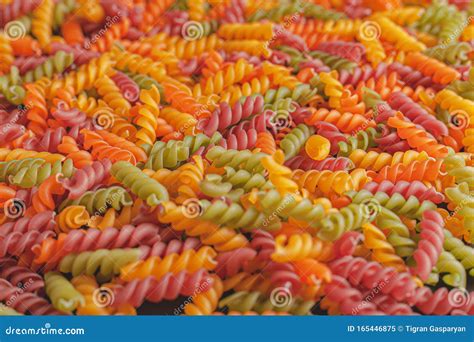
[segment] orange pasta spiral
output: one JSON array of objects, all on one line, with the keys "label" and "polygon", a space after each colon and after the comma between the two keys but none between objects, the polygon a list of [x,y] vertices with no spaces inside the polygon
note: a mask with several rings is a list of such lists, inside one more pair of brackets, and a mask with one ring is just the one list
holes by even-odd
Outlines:
[{"label": "orange pasta spiral", "polygon": [[29,84],[25,85],[25,89],[26,87],[25,103],[28,108],[27,117],[30,121],[28,128],[36,134],[42,136],[46,130],[48,126],[47,124],[48,112],[44,89],[38,85],[34,84]]},{"label": "orange pasta spiral", "polygon": [[200,293],[193,297],[193,302],[185,306],[184,311],[186,315],[210,315],[217,309],[219,300],[221,298],[224,291],[224,286],[221,279],[216,275],[212,275],[213,284],[211,288],[204,292]]},{"label": "orange pasta spiral", "polygon": [[445,158],[448,154],[448,148],[444,145],[438,144],[436,140],[428,133],[425,130],[417,128],[415,124],[409,121],[398,111],[395,116],[388,119],[388,126],[398,129],[396,130],[400,138],[406,139],[410,147],[415,148],[420,152],[425,151],[430,157],[439,158]]},{"label": "orange pasta spiral", "polygon": [[363,225],[364,245],[367,249],[372,250],[371,259],[378,262],[387,267],[394,267],[397,271],[401,272],[406,271],[406,266],[402,258],[397,255],[393,246],[387,241],[386,237],[382,231],[373,225],[369,223]]},{"label": "orange pasta spiral", "polygon": [[51,175],[40,185],[37,192],[33,195],[32,200],[32,206],[27,210],[32,213],[39,213],[50,210],[54,210],[56,206],[55,201],[52,195],[60,195],[64,194],[65,190],[61,183],[59,183],[57,175]]},{"label": "orange pasta spiral", "polygon": [[355,114],[347,113],[342,114],[336,110],[330,110],[322,108],[314,112],[312,115],[305,119],[305,123],[309,125],[313,125],[320,121],[325,121],[333,124],[343,132],[346,133],[352,133],[356,132],[362,128],[360,127],[375,127],[375,122],[372,120],[368,120],[363,116],[359,114]]},{"label": "orange pasta spiral", "polygon": [[268,40],[272,38],[273,34],[273,28],[274,24],[270,22],[268,23],[247,23],[225,24],[220,26],[218,32],[217,30],[217,35],[222,38],[229,40],[238,40],[242,39],[259,40]]},{"label": "orange pasta spiral", "polygon": [[332,242],[322,241],[313,237],[307,233],[302,234],[295,234],[288,237],[285,235],[278,235],[275,239],[275,250],[271,256],[272,260],[282,263],[290,261],[301,260],[306,258],[310,258],[322,261],[327,261],[331,259],[333,252]]},{"label": "orange pasta spiral", "polygon": [[414,161],[423,161],[428,159],[429,157],[426,152],[418,152],[410,150],[405,152],[396,152],[392,155],[384,152],[380,153],[373,151],[366,152],[365,150],[357,149],[352,151],[349,157],[354,163],[355,167],[359,168],[376,171],[380,171],[383,167],[388,166],[392,166],[399,163],[406,165]]},{"label": "orange pasta spiral", "polygon": [[109,50],[112,46],[116,40],[118,40],[126,35],[129,29],[130,23],[129,19],[125,17],[119,22],[109,26],[103,35],[96,39],[90,47],[91,50],[100,52],[104,52]]},{"label": "orange pasta spiral", "polygon": [[92,164],[93,160],[91,154],[84,150],[80,150],[76,142],[72,137],[68,136],[64,136],[61,143],[57,147],[59,152],[65,154],[67,158],[72,160],[75,167],[78,168],[82,168],[88,165]]},{"label": "orange pasta spiral", "polygon": [[202,268],[209,270],[213,270],[217,264],[214,259],[217,254],[211,247],[205,246],[196,251],[192,249],[187,250],[180,254],[173,253],[161,259],[160,257],[151,257],[145,260],[137,261],[127,265],[122,268],[120,278],[126,281],[129,281],[135,279],[143,279],[149,276],[152,276],[158,279],[170,272],[175,274],[185,270],[191,273],[195,272]]},{"label": "orange pasta spiral", "polygon": [[421,53],[418,52],[414,53],[409,53],[406,57],[405,64],[419,71],[425,75],[431,77],[433,81],[444,85],[451,83],[451,82],[460,78],[460,73],[454,69],[449,67],[436,59],[427,56]]},{"label": "orange pasta spiral", "polygon": [[64,209],[56,218],[58,225],[59,231],[66,233],[73,229],[77,229],[88,223],[90,219],[90,215],[89,214],[84,206],[69,206]]},{"label": "orange pasta spiral", "polygon": [[54,9],[54,4],[53,0],[45,0],[33,11],[32,28],[32,32],[37,39],[41,47],[46,47],[51,42],[52,34],[53,13]]},{"label": "orange pasta spiral", "polygon": [[10,70],[10,66],[11,66],[14,60],[13,51],[12,47],[11,47],[9,39],[2,34],[0,34],[0,75],[2,72],[6,73]]},{"label": "orange pasta spiral", "polygon": [[260,151],[267,154],[272,155],[276,152],[276,143],[274,138],[273,135],[268,132],[261,132],[259,133],[258,133],[256,142],[255,147],[260,149]]},{"label": "orange pasta spiral", "polygon": [[394,183],[401,180],[410,181],[414,181],[416,180],[429,182],[433,182],[439,177],[442,163],[442,159],[438,160],[429,159],[424,161],[414,161],[408,164],[409,165],[398,164],[391,166],[386,166],[377,173],[373,171],[368,172],[369,176],[372,176],[374,181],[379,183],[384,180],[388,180]]},{"label": "orange pasta spiral", "polygon": [[257,291],[263,293],[269,293],[272,285],[269,279],[263,277],[262,275],[257,273],[253,274],[245,272],[241,272],[225,279],[223,284],[224,288],[224,291],[234,290],[235,291]]}]

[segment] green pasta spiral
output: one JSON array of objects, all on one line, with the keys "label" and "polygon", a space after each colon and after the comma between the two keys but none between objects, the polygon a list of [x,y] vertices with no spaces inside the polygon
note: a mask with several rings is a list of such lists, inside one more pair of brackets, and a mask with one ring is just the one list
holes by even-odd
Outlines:
[{"label": "green pasta spiral", "polygon": [[16,66],[12,66],[9,73],[5,75],[0,76],[0,91],[10,103],[17,105],[21,104],[26,94],[25,89],[21,85],[22,82],[19,70]]},{"label": "green pasta spiral", "polygon": [[219,303],[220,308],[226,307],[232,311],[237,311],[241,312],[254,311],[258,313],[262,313],[266,311],[286,312],[295,315],[308,315],[311,313],[311,309],[315,303],[314,301],[306,301],[300,298],[290,298],[281,304],[275,305],[271,299],[256,291],[251,292],[243,291],[239,291],[222,299]]},{"label": "green pasta spiral", "polygon": [[115,275],[120,273],[120,269],[128,264],[138,261],[141,253],[139,248],[133,249],[101,249],[94,251],[88,251],[80,253],[73,253],[66,256],[62,259],[59,265],[59,270],[63,273],[71,273],[73,277],[83,274],[87,275],[96,276],[99,281],[108,281]]},{"label": "green pasta spiral", "polygon": [[286,100],[290,102],[294,101],[300,104],[305,104],[316,94],[316,90],[312,89],[309,85],[305,84],[299,84],[292,90],[286,87],[280,87],[276,89],[271,89],[266,92],[264,96],[265,109],[271,109],[276,110],[285,108],[279,108],[274,106],[280,104],[281,107],[282,100]]},{"label": "green pasta spiral", "polygon": [[439,274],[446,274],[442,278],[443,282],[448,285],[454,287],[460,287],[465,288],[467,281],[466,272],[462,264],[449,252],[443,251],[441,254],[435,267],[435,271]]},{"label": "green pasta spiral", "polygon": [[107,188],[103,188],[95,191],[87,191],[77,199],[73,200],[66,200],[59,206],[59,211],[62,211],[65,207],[73,205],[80,205],[85,206],[90,215],[102,215],[111,207],[118,211],[122,209],[122,207],[132,205],[133,202],[131,197],[125,189],[119,186],[112,186]]},{"label": "green pasta spiral", "polygon": [[74,172],[74,168],[72,160],[68,159],[62,162],[61,161],[57,161],[51,164],[42,159],[36,158],[27,158],[20,160],[13,160],[6,162],[0,162],[0,181],[7,181],[14,185],[24,188],[30,188],[39,185],[52,175],[57,174],[61,174],[65,177],[70,178]]},{"label": "green pasta spiral", "polygon": [[355,67],[356,69],[357,64],[347,59],[324,52],[320,51],[313,51],[308,54],[313,58],[321,60],[327,66],[338,71],[346,70],[352,72]]},{"label": "green pasta spiral", "polygon": [[157,170],[164,168],[172,169],[177,167],[187,160],[187,159],[201,147],[206,147],[212,144],[219,142],[222,137],[217,131],[212,137],[209,137],[204,134],[198,134],[195,136],[187,136],[181,141],[171,140],[165,143],[161,141],[156,142],[148,153],[149,157],[144,167],[150,169]]},{"label": "green pasta spiral", "polygon": [[420,219],[424,211],[429,210],[436,210],[436,205],[430,201],[425,201],[421,202],[414,196],[410,196],[407,200],[400,193],[394,193],[391,197],[384,192],[378,192],[374,195],[370,192],[366,190],[362,190],[358,192],[354,191],[347,192],[346,195],[352,198],[353,203],[363,203],[375,199],[383,206],[389,209],[399,215],[403,215],[413,219]]},{"label": "green pasta spiral", "polygon": [[362,225],[372,221],[372,217],[367,212],[366,206],[363,204],[357,204],[353,203],[339,210],[339,212],[331,213],[320,221],[318,225],[319,229],[317,235],[320,239],[328,241],[333,241],[339,238],[345,231],[360,229]]},{"label": "green pasta spiral", "polygon": [[199,205],[202,209],[202,214],[200,217],[201,220],[209,221],[219,225],[237,229],[240,228],[247,230],[251,230],[259,228],[268,229],[279,229],[280,226],[278,222],[267,227],[264,223],[266,219],[265,215],[252,206],[246,209],[237,203],[231,203],[229,204],[222,200],[218,200],[211,202],[207,200],[200,200]]},{"label": "green pasta spiral", "polygon": [[132,192],[145,201],[149,206],[157,205],[162,201],[166,201],[170,198],[167,189],[157,181],[144,173],[138,168],[128,162],[120,161],[113,165],[110,172],[121,184],[131,189]]},{"label": "green pasta spiral", "polygon": [[460,261],[464,268],[469,272],[470,276],[474,276],[474,248],[465,244],[459,239],[453,236],[449,231],[445,229],[444,231],[445,237],[443,248],[447,251],[451,253],[458,261]]},{"label": "green pasta spiral", "polygon": [[273,189],[266,192],[262,191],[257,194],[258,199],[257,203],[262,207],[264,212],[273,216],[275,215],[286,220],[290,217],[292,217],[302,221],[308,222],[311,227],[318,227],[321,220],[324,216],[324,209],[322,205],[318,204],[313,204],[310,200],[289,194],[281,195],[277,190]]},{"label": "green pasta spiral", "polygon": [[281,140],[280,144],[280,148],[284,151],[285,157],[287,160],[297,155],[303,147],[306,142],[311,135],[314,134],[314,128],[308,126],[304,124],[300,124],[291,131]]},{"label": "green pasta spiral", "polygon": [[382,206],[376,218],[375,224],[379,229],[383,230],[387,230],[390,232],[387,238],[387,240],[394,248],[397,255],[404,257],[411,256],[415,250],[416,244],[410,237],[410,232],[408,228],[401,220],[397,214],[390,210]]},{"label": "green pasta spiral", "polygon": [[43,63],[38,66],[34,69],[26,73],[23,77],[24,82],[28,83],[36,81],[44,77],[51,79],[54,74],[60,74],[73,63],[74,59],[74,55],[71,53],[67,53],[63,51],[58,51],[55,55],[49,58]]},{"label": "green pasta spiral", "polygon": [[471,48],[468,43],[464,42],[451,42],[453,43],[437,45],[422,52],[429,57],[435,58],[447,64],[453,65],[466,63],[469,59],[467,54],[470,52]]},{"label": "green pasta spiral", "polygon": [[58,272],[49,272],[44,275],[45,285],[45,289],[46,293],[50,299],[54,308],[63,312],[70,313],[76,309],[79,305],[84,305],[84,298],[81,293],[77,291],[74,287],[63,275]]},{"label": "green pasta spiral", "polygon": [[374,147],[375,145],[374,139],[378,137],[379,134],[376,128],[370,127],[365,130],[358,131],[356,135],[348,137],[346,142],[342,141],[338,143],[339,149],[338,156],[348,157],[350,153],[356,149],[366,150],[371,147]]},{"label": "green pasta spiral", "polygon": [[466,229],[470,232],[471,236],[471,243],[474,243],[474,200],[470,193],[468,183],[464,182],[455,187],[447,188],[445,191],[446,196],[455,204],[457,205],[459,209],[457,212],[458,215],[464,218],[464,225]]},{"label": "green pasta spiral", "polygon": [[264,170],[263,166],[261,162],[262,158],[267,157],[267,154],[260,152],[254,153],[249,150],[241,150],[241,151],[230,149],[226,149],[219,146],[215,146],[209,150],[206,154],[206,159],[212,162],[212,166],[220,167],[229,166],[235,169],[242,169],[247,171],[251,173],[260,173]]},{"label": "green pasta spiral", "polygon": [[474,189],[474,167],[470,166],[466,166],[466,162],[465,162],[464,158],[459,155],[450,155],[452,156],[447,156],[443,162],[444,165],[448,174],[449,175],[454,177],[457,184],[463,183],[463,182],[467,183],[470,189]]},{"label": "green pasta spiral", "polygon": [[76,5],[75,1],[73,0],[61,0],[55,5],[53,19],[54,28],[58,28],[65,20],[69,13],[70,13],[75,9]]}]

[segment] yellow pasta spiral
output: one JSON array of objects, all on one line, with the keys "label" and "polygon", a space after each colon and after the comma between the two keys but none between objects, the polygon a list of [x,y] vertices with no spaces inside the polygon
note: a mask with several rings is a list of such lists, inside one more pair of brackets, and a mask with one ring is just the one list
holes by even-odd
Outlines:
[{"label": "yellow pasta spiral", "polygon": [[338,75],[337,71],[332,71],[329,73],[324,72],[320,73],[320,80],[324,85],[324,91],[325,95],[329,97],[329,106],[332,108],[337,109],[341,107],[341,98],[343,94],[344,89],[342,84],[338,80]]},{"label": "yellow pasta spiral", "polygon": [[222,43],[222,49],[227,52],[239,51],[243,51],[249,54],[254,56],[263,57],[267,58],[271,56],[271,51],[268,47],[266,42],[258,40],[227,40]]},{"label": "yellow pasta spiral", "polygon": [[383,16],[375,16],[374,19],[377,22],[381,29],[381,38],[395,45],[396,48],[402,51],[407,52],[417,52],[425,50],[426,46],[415,38],[411,36],[401,27],[388,18]]},{"label": "yellow pasta spiral", "polygon": [[148,76],[154,79],[155,81],[160,82],[165,79],[166,73],[166,68],[162,63],[153,61],[152,59],[148,58],[141,57],[140,55],[131,53],[124,51],[119,51],[113,48],[112,53],[113,58],[116,62],[115,67],[120,70],[125,71],[129,71],[136,74],[143,74]]},{"label": "yellow pasta spiral", "polygon": [[160,116],[176,130],[186,135],[193,135],[197,134],[196,128],[197,120],[190,114],[181,112],[171,107],[165,107],[161,112]]},{"label": "yellow pasta spiral", "polygon": [[263,73],[271,78],[274,85],[280,87],[284,86],[292,90],[301,83],[298,79],[291,74],[290,70],[282,66],[273,64],[269,62],[262,63]]},{"label": "yellow pasta spiral", "polygon": [[370,223],[363,224],[364,246],[368,249],[372,250],[372,260],[376,261],[387,267],[394,267],[397,271],[401,272],[406,270],[406,266],[402,258],[397,255],[394,248],[387,240],[383,232],[379,229]]},{"label": "yellow pasta spiral", "polygon": [[137,116],[136,116],[134,121],[136,125],[140,127],[140,128],[136,134],[138,141],[135,143],[139,146],[145,144],[153,145],[156,140],[157,119],[160,113],[159,108],[160,98],[160,94],[156,86],[152,85],[151,90],[142,89],[140,92],[140,101],[143,103],[139,107]]},{"label": "yellow pasta spiral", "polygon": [[129,102],[124,98],[120,90],[114,82],[114,81],[107,76],[103,76],[96,81],[95,84],[97,91],[104,101],[119,115],[123,116],[127,114],[130,110],[131,106]]},{"label": "yellow pasta spiral", "polygon": [[355,167],[368,170],[380,171],[383,167],[388,166],[392,166],[400,163],[404,165],[407,165],[414,161],[423,161],[429,159],[429,157],[427,153],[423,151],[419,152],[413,150],[409,150],[405,152],[396,152],[392,155],[384,152],[380,153],[373,151],[368,151],[357,149],[352,151],[349,157],[354,163]]},{"label": "yellow pasta spiral", "polygon": [[244,272],[241,272],[225,279],[224,282],[224,291],[234,290],[237,291],[257,291],[263,293],[269,293],[271,288],[271,282],[267,279],[263,277],[260,273],[253,274]]},{"label": "yellow pasta spiral", "polygon": [[298,260],[302,260],[306,258],[312,258],[321,261],[328,261],[332,256],[333,251],[332,246],[332,242],[322,241],[313,237],[307,233],[295,234],[288,237],[285,235],[278,235],[275,239],[275,251],[271,256],[272,260],[279,262],[286,262]]},{"label": "yellow pasta spiral", "polygon": [[202,243],[206,245],[210,245],[220,252],[233,250],[244,247],[248,244],[247,238],[233,229],[226,227],[220,227],[210,222],[205,222],[195,218],[190,218],[185,215],[187,211],[186,206],[177,207],[173,202],[167,202],[163,204],[164,208],[164,212],[158,213],[158,221],[167,224],[171,224],[172,229],[179,231],[184,231],[189,236],[199,236]]},{"label": "yellow pasta spiral", "polygon": [[291,169],[283,165],[285,158],[284,154],[282,150],[277,150],[273,156],[264,157],[262,160],[262,164],[268,172],[268,176],[270,180],[275,187],[282,195],[291,194],[291,193],[295,194],[298,190],[298,184],[290,178],[292,173]]},{"label": "yellow pasta spiral", "polygon": [[210,270],[214,269],[217,264],[214,259],[217,254],[211,247],[205,246],[196,251],[192,249],[191,250],[187,250],[180,254],[173,253],[161,259],[160,257],[151,257],[145,260],[141,260],[127,265],[122,268],[120,277],[122,280],[129,281],[135,279],[143,279],[149,276],[152,276],[158,279],[162,277],[167,273],[178,273],[181,271],[186,270],[191,273],[203,268]]},{"label": "yellow pasta spiral", "polygon": [[213,283],[212,287],[208,290],[204,292],[198,294],[193,297],[193,302],[185,306],[184,311],[186,315],[210,315],[217,309],[219,300],[222,296],[224,287],[222,281],[215,273],[212,277]]},{"label": "yellow pasta spiral", "polygon": [[44,48],[50,44],[52,37],[53,15],[54,8],[54,4],[53,0],[43,0],[39,6],[33,11],[32,28],[32,32],[35,36],[39,42],[40,46]]},{"label": "yellow pasta spiral", "polygon": [[18,149],[11,150],[7,148],[0,148],[0,161],[5,161],[18,160],[30,158],[39,158],[44,160],[48,163],[53,163],[59,161],[64,161],[65,157],[63,155],[54,153],[44,152],[39,152],[22,149],[18,148]]},{"label": "yellow pasta spiral", "polygon": [[270,40],[273,36],[273,30],[274,24],[270,22],[268,23],[240,23],[224,24],[220,26],[217,32],[218,36],[227,40],[240,40],[244,39],[251,40]]},{"label": "yellow pasta spiral", "polygon": [[231,87],[227,90],[222,93],[221,96],[220,102],[227,102],[232,105],[239,100],[244,96],[249,96],[253,94],[260,94],[264,95],[271,87],[273,84],[269,77],[265,75],[259,77],[253,78],[247,82],[239,86],[237,85]]},{"label": "yellow pasta spiral", "polygon": [[68,206],[58,215],[57,219],[59,231],[66,233],[71,230],[80,228],[84,225],[87,225],[90,219],[90,216],[87,210],[84,206],[77,205],[73,206]]}]

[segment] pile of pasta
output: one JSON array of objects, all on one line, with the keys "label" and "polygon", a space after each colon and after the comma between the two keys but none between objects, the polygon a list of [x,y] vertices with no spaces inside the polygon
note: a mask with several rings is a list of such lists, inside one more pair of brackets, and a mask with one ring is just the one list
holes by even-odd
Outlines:
[{"label": "pile of pasta", "polygon": [[474,314],[474,292],[470,292],[474,270],[474,68],[474,1],[376,0],[5,0],[0,5],[0,230],[0,315],[69,315],[133,315],[142,313],[188,315],[300,315],[315,314],[348,315]]}]

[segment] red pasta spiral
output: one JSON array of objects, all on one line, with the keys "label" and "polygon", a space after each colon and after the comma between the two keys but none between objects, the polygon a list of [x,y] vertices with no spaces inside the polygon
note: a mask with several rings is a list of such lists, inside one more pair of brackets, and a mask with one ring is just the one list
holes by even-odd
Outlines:
[{"label": "red pasta spiral", "polygon": [[235,275],[248,265],[250,260],[254,259],[258,253],[254,249],[246,247],[232,251],[224,252],[219,254],[216,259],[218,264],[216,268],[216,273],[222,278],[223,278]]},{"label": "red pasta spiral", "polygon": [[237,101],[231,108],[229,104],[224,102],[220,104],[219,108],[215,110],[209,118],[199,120],[197,127],[207,135],[210,136],[217,131],[222,131],[228,129],[230,126],[238,124],[242,120],[246,119],[253,115],[261,113],[264,105],[264,101],[262,96],[257,96],[255,97],[247,97],[243,104]]},{"label": "red pasta spiral", "polygon": [[266,231],[258,230],[253,233],[253,237],[250,243],[250,247],[254,249],[257,253],[256,260],[269,261],[271,255],[275,250],[275,241],[273,235]]},{"label": "red pasta spiral", "polygon": [[320,161],[316,161],[305,156],[295,156],[285,162],[285,166],[287,166],[293,169],[301,169],[305,171],[314,170],[320,171],[325,170],[335,171],[342,170],[347,170],[351,167],[352,163],[350,159],[343,157],[339,157],[335,158],[333,157],[329,157],[325,159]]},{"label": "red pasta spiral", "polygon": [[420,236],[420,240],[418,244],[418,248],[414,251],[413,257],[416,262],[416,267],[411,268],[412,273],[418,275],[422,281],[426,281],[430,275],[431,271],[436,264],[439,257],[443,249],[444,236],[443,229],[444,222],[443,219],[439,213],[433,210],[429,210],[424,212],[423,213],[422,220],[420,224],[421,231]]},{"label": "red pasta spiral", "polygon": [[55,235],[55,233],[51,231],[45,231],[41,232],[32,230],[25,233],[15,232],[0,236],[0,257],[3,257],[7,255],[20,256],[30,250],[35,245],[42,243],[47,238]]},{"label": "red pasta spiral", "polygon": [[24,292],[4,279],[0,279],[0,301],[10,303],[10,307],[20,313],[26,314],[28,313],[34,315],[63,315],[65,314],[53,308],[51,304],[45,299],[36,295],[36,294],[29,292]]},{"label": "red pasta spiral", "polygon": [[150,246],[141,246],[140,248],[142,251],[141,259],[146,259],[153,256],[157,256],[163,258],[173,253],[180,254],[187,250],[192,249],[197,250],[201,245],[200,239],[190,237],[182,241],[173,239],[168,242],[158,241]]},{"label": "red pasta spiral", "polygon": [[346,256],[329,263],[333,273],[347,279],[354,286],[362,286],[368,289],[372,289],[378,286],[382,293],[391,295],[398,300],[404,300],[413,295],[417,286],[408,272],[398,273],[394,267],[384,267],[376,262],[368,261],[359,257]]},{"label": "red pasta spiral", "polygon": [[396,72],[400,76],[401,80],[414,89],[420,86],[427,88],[429,87],[432,88],[437,86],[435,84],[430,77],[424,75],[419,71],[415,70],[408,66],[396,62],[388,65],[388,70],[391,72]]},{"label": "red pasta spiral", "polygon": [[332,42],[323,42],[317,46],[317,50],[318,50],[350,60],[356,62],[360,62],[365,53],[365,48],[362,44],[358,43],[338,41],[334,41]]},{"label": "red pasta spiral", "polygon": [[418,104],[402,92],[395,92],[389,96],[388,101],[389,105],[396,110],[400,111],[409,119],[414,123],[418,124],[424,128],[434,136],[444,136],[448,135],[448,128],[442,122],[437,120],[433,115],[431,115]]},{"label": "red pasta spiral", "polygon": [[374,141],[382,151],[392,154],[396,152],[402,152],[406,151],[410,149],[410,147],[407,141],[402,139],[398,136],[396,132],[390,130],[390,128],[384,125],[381,130],[380,136],[374,138]]},{"label": "red pasta spiral", "polygon": [[377,192],[383,192],[390,196],[390,197],[397,193],[402,195],[406,200],[411,196],[415,197],[421,202],[427,200],[437,204],[443,202],[445,197],[442,193],[437,192],[435,188],[431,187],[429,188],[420,181],[405,181],[401,180],[394,183],[388,180],[384,180],[380,183],[374,182],[370,182],[365,185],[363,189],[370,191],[373,195]]},{"label": "red pasta spiral", "polygon": [[257,140],[258,132],[253,128],[248,130],[238,129],[234,129],[231,134],[226,134],[226,137],[219,142],[219,146],[221,146],[227,149],[233,149],[238,150],[251,149],[255,147]]},{"label": "red pasta spiral", "polygon": [[38,274],[30,270],[29,268],[17,265],[17,261],[13,259],[4,258],[0,260],[0,264],[2,268],[0,272],[0,277],[7,280],[18,287],[22,288],[23,291],[35,293],[44,287],[44,282],[42,277]]},{"label": "red pasta spiral", "polygon": [[123,94],[124,98],[130,102],[134,102],[138,100],[140,89],[136,83],[129,77],[125,74],[119,71],[117,71],[111,78],[114,82],[119,88],[121,93]]},{"label": "red pasta spiral", "polygon": [[60,181],[65,189],[69,191],[68,198],[71,199],[76,199],[78,198],[87,191],[104,182],[109,176],[109,172],[112,165],[111,161],[108,159],[103,159],[99,161],[95,161],[91,164],[77,170],[71,178],[67,179],[66,178],[61,180]]},{"label": "red pasta spiral", "polygon": [[65,234],[59,234],[58,239],[49,238],[42,242],[37,242],[32,249],[36,256],[35,262],[39,264],[47,263],[54,264],[58,262],[62,257],[70,253],[77,253],[87,251],[93,251],[98,249],[131,248],[143,245],[151,245],[160,239],[158,226],[148,223],[144,223],[137,226],[129,225],[125,225],[120,229],[111,227],[101,230],[91,228],[87,230],[73,230]]},{"label": "red pasta spiral", "polygon": [[271,261],[265,267],[263,271],[270,281],[274,287],[285,287],[291,289],[292,293],[298,293],[302,287],[302,282],[300,277],[295,270],[295,266],[290,263],[279,263]]},{"label": "red pasta spiral", "polygon": [[124,304],[129,304],[136,308],[142,305],[145,300],[156,303],[166,300],[175,300],[179,295],[188,296],[193,295],[198,288],[202,293],[212,286],[212,279],[206,271],[202,269],[194,273],[190,273],[186,271],[182,271],[176,274],[168,273],[158,280],[154,277],[148,277],[142,280],[134,280],[122,286],[117,286],[114,290],[114,300],[112,305],[118,307]]},{"label": "red pasta spiral", "polygon": [[341,70],[339,74],[339,81],[344,85],[351,85],[356,88],[360,82],[364,82],[372,78],[377,79],[382,76],[387,74],[387,65],[384,63],[380,63],[375,69],[370,66],[367,66],[355,68],[352,72],[345,70]]},{"label": "red pasta spiral", "polygon": [[[433,292],[432,290],[427,287],[417,288],[413,297],[410,299],[409,304],[414,305],[425,315],[445,315],[449,314],[464,315],[474,315],[474,292],[469,293],[465,290],[460,290],[456,288],[449,291],[447,288],[440,288]],[[457,295],[463,295],[463,303],[456,304],[455,300]]]},{"label": "red pasta spiral", "polygon": [[8,222],[0,225],[0,236],[4,236],[14,232],[21,233],[25,233],[31,231],[36,231],[41,232],[48,231],[52,231],[55,229],[56,223],[54,219],[55,213],[52,211],[43,211],[45,212],[38,213],[31,217],[22,217],[13,222]]}]

